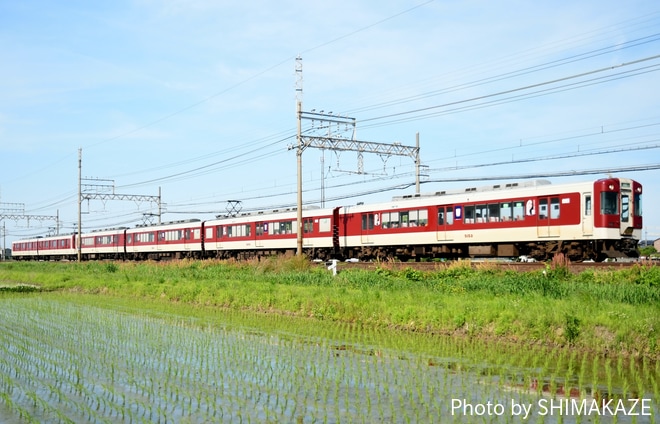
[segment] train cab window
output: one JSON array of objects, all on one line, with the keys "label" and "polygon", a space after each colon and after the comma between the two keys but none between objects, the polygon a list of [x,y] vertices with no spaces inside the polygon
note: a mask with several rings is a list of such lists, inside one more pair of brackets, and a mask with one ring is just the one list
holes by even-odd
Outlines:
[{"label": "train cab window", "polygon": [[642,203],[641,194],[634,194],[633,201],[633,210],[634,216],[639,217],[643,216],[642,215]]},{"label": "train cab window", "polygon": [[553,219],[559,219],[560,215],[560,200],[558,197],[554,197],[550,199],[550,218]]},{"label": "train cab window", "polygon": [[606,215],[613,215],[618,214],[618,193],[614,192],[601,192],[600,213]]},{"label": "train cab window", "polygon": [[630,211],[629,206],[630,208],[629,201],[629,195],[622,195],[621,200],[621,221],[624,222],[628,222],[629,220]]}]

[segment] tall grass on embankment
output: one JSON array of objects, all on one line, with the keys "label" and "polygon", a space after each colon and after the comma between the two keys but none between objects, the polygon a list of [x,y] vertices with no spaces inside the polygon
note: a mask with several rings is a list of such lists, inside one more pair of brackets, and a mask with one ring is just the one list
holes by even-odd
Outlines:
[{"label": "tall grass on embankment", "polygon": [[258,262],[184,261],[157,263],[86,262],[82,263],[0,263],[0,286],[9,287],[21,283],[37,284],[44,291],[62,291],[135,298],[136,305],[143,299],[190,304],[195,306],[240,309],[352,323],[368,326],[503,340],[515,343],[551,345],[570,345],[575,348],[598,352],[660,358],[660,267],[644,263],[623,270],[586,271],[574,276],[561,263],[549,264],[545,270],[525,273],[504,270],[488,265],[473,267],[466,261],[440,266],[435,271],[423,272],[407,268],[397,270],[384,264],[374,270],[347,270],[334,277],[324,268],[294,258],[262,260]]}]

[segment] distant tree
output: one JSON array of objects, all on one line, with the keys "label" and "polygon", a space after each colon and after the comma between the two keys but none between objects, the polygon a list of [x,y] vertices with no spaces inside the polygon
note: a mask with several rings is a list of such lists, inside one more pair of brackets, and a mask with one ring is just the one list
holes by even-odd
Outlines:
[{"label": "distant tree", "polygon": [[648,246],[640,249],[640,256],[650,256],[655,253],[657,253],[656,249],[652,246]]}]

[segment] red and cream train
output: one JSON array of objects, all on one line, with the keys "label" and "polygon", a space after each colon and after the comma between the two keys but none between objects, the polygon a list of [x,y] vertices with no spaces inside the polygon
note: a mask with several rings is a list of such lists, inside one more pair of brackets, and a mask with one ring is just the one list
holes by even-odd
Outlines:
[{"label": "red and cream train", "polygon": [[[366,260],[393,258],[403,259],[477,257],[515,257],[523,255],[543,260],[560,251],[573,260],[579,260],[637,256],[637,246],[642,230],[642,185],[634,180],[623,178],[608,178],[588,182],[552,185],[545,181],[472,188],[459,191],[395,197],[391,202],[367,205],[361,204],[330,209],[304,209],[303,214],[303,251],[309,258],[324,259],[339,257]],[[159,225],[103,230],[83,234],[80,250],[83,259],[113,259],[216,258],[245,258],[296,252],[297,242],[296,210],[258,212],[203,221],[193,220],[174,222]],[[77,235],[62,235],[15,241],[12,253],[14,259],[60,260],[77,258]]]}]

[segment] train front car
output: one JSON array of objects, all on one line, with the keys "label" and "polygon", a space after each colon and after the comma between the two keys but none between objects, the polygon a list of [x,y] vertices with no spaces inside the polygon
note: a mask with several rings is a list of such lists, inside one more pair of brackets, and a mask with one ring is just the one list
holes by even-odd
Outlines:
[{"label": "train front car", "polygon": [[598,259],[629,257],[638,257],[637,246],[642,234],[642,185],[633,179],[617,178],[598,179],[594,184],[594,218],[593,222],[594,238],[596,244],[595,249],[598,254]]}]

